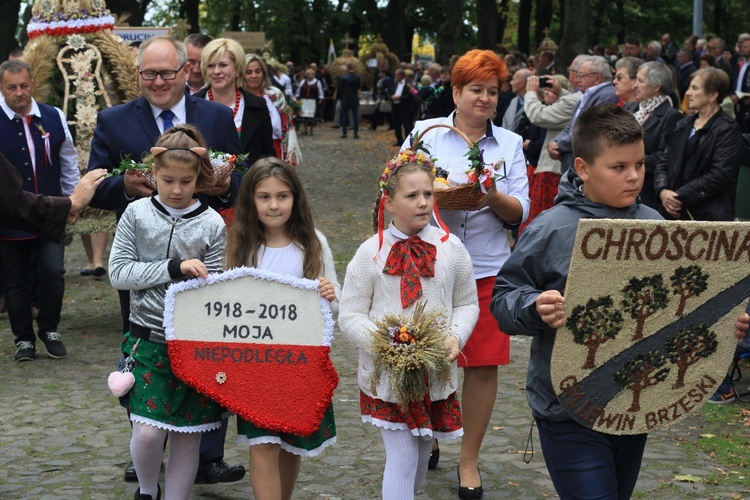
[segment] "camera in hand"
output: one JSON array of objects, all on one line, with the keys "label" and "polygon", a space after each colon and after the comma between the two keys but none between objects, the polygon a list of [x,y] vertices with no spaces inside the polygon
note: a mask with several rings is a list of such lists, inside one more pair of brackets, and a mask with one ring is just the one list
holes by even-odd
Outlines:
[{"label": "camera in hand", "polygon": [[552,77],[548,76],[541,76],[539,77],[540,83],[540,87],[545,88],[550,88],[552,87],[552,83],[551,81]]}]

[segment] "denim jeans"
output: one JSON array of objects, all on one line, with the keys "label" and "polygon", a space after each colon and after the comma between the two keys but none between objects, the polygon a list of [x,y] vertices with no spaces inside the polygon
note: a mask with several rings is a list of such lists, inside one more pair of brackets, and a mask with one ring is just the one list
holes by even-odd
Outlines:
[{"label": "denim jeans", "polygon": [[579,500],[592,499],[630,499],[636,483],[648,434],[628,435],[610,435],[589,429],[572,421],[556,422],[537,418],[536,421],[546,465],[556,490],[561,499],[575,499]]},{"label": "denim jeans", "polygon": [[31,306],[31,296],[29,275],[33,256],[36,260],[39,308],[37,319],[38,333],[56,332],[60,320],[64,289],[64,244],[37,238],[25,240],[0,240],[0,255],[2,263],[3,283],[5,297],[11,328],[17,342],[28,341],[33,343],[35,339]]}]

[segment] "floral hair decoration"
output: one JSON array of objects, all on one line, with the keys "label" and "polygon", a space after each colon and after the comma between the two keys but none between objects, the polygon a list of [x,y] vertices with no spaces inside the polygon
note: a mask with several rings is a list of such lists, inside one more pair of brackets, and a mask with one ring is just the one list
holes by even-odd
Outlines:
[{"label": "floral hair decoration", "polygon": [[[410,148],[400,150],[396,156],[387,162],[386,166],[379,179],[378,185],[381,193],[378,208],[378,249],[377,255],[382,247],[383,237],[385,198],[389,193],[387,191],[387,185],[391,176],[403,166],[411,164],[424,165],[430,168],[434,176],[436,170],[434,160],[421,142],[414,144],[414,135],[410,134]],[[446,234],[441,239],[443,242],[447,240],[450,234],[448,228],[439,216],[436,205],[433,203],[433,217]]]}]

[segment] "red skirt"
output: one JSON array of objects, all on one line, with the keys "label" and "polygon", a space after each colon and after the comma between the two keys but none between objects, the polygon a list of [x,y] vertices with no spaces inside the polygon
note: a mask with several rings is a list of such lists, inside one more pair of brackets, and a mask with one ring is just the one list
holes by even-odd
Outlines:
[{"label": "red skirt", "polygon": [[519,228],[518,233],[520,237],[522,232],[533,220],[538,215],[542,212],[554,206],[554,200],[558,192],[559,183],[561,176],[554,172],[546,172],[536,173],[536,168],[530,165],[526,167],[529,180],[529,187],[530,209],[528,218]]},{"label": "red skirt", "polygon": [[234,220],[234,207],[230,207],[228,208],[220,208],[218,211],[224,221],[228,231],[230,230],[233,224]]},{"label": "red skirt", "polygon": [[282,144],[280,139],[273,139],[273,144],[277,158],[282,159],[283,159]]},{"label": "red skirt", "polygon": [[455,391],[444,400],[432,401],[427,394],[423,401],[410,403],[406,411],[397,403],[391,403],[369,396],[360,390],[360,405],[362,420],[378,427],[394,430],[410,430],[414,436],[433,436],[444,439],[456,438],[463,435],[462,420],[459,401]]},{"label": "red skirt", "polygon": [[495,366],[509,364],[510,338],[499,329],[497,322],[490,312],[489,306],[492,296],[492,291],[497,278],[490,276],[476,281],[479,303],[479,318],[470,338],[467,343],[459,354],[457,361],[459,367]]}]

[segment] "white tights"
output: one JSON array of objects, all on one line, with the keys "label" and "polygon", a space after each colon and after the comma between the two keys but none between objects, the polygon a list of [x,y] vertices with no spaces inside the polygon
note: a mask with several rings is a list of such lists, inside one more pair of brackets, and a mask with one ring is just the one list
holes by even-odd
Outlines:
[{"label": "white tights", "polygon": [[382,486],[382,500],[410,500],[414,498],[426,476],[429,457],[431,452],[434,439],[422,437],[413,436],[409,430],[392,430],[380,428],[386,454],[386,461]]},{"label": "white tights", "polygon": [[163,457],[165,440],[169,433],[169,456],[165,476],[164,500],[187,500],[194,482],[199,464],[199,454],[201,433],[183,433],[160,429],[150,425],[137,422],[133,422],[133,433],[130,445],[131,454],[138,478],[141,493],[156,499],[157,495],[159,475]]}]

